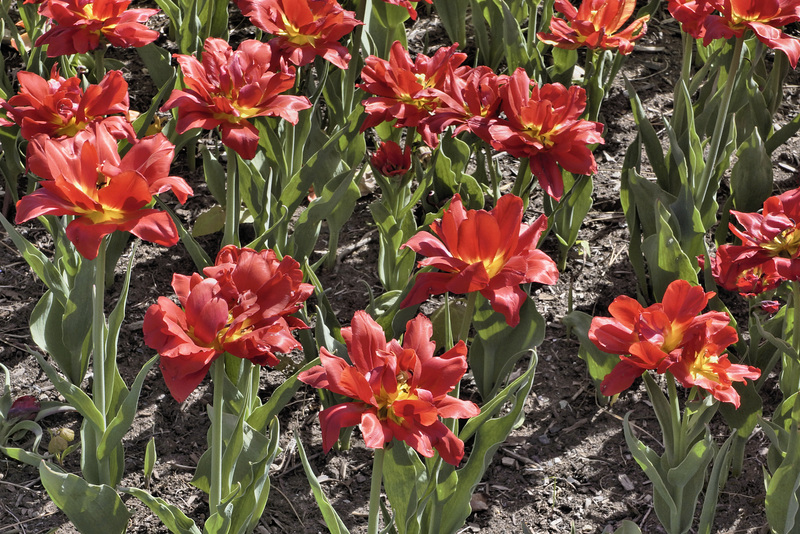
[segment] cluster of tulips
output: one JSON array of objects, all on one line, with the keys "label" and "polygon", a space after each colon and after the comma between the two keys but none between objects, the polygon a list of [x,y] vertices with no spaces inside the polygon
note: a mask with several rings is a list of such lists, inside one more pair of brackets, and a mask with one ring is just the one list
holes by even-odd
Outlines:
[{"label": "cluster of tulips", "polygon": [[[156,360],[172,397],[181,404],[211,375],[209,447],[197,464],[193,485],[209,494],[205,533],[253,533],[268,503],[270,466],[280,451],[279,413],[303,383],[317,390],[323,450],[348,447],[353,426],[374,453],[367,532],[456,533],[470,515],[470,498],[497,449],[524,416],[546,322],[536,309],[535,290],[556,283],[591,203],[594,150],[603,143],[602,102],[661,2],[655,0],[635,14],[635,0],[585,0],[576,8],[566,0],[428,0],[454,44],[411,54],[404,21],[417,18],[417,2],[398,0],[236,0],[253,33],[234,47],[228,41],[228,1],[155,0],[159,8],[128,9],[130,0],[44,0],[19,5],[2,19],[23,65],[15,80],[0,80],[0,136],[5,193],[16,201],[16,224],[37,218],[53,238],[51,258],[31,244],[3,217],[0,221],[47,290],[31,315],[32,352],[69,407],[81,414],[81,478],[58,466],[66,450],[38,451],[42,418],[63,408],[26,397],[12,402],[8,384],[0,398],[0,453],[38,468],[44,488],[82,533],[124,532],[130,515],[119,493],[139,498],[174,533],[200,533],[200,528],[174,504],[143,489],[124,486],[124,436],[133,423],[143,382]],[[773,195],[769,156],[800,129],[800,118],[776,130],[772,118],[782,98],[783,81],[800,57],[800,41],[781,29],[800,19],[799,0],[670,0],[666,8],[683,29],[684,57],[666,153],[629,84],[638,133],[622,168],[622,203],[631,232],[630,257],[639,282],[637,297],[620,296],[609,306],[610,319],[571,312],[562,320],[574,327],[600,402],[611,402],[642,377],[661,426],[663,456],[636,439],[626,415],[624,429],[632,453],[653,483],[655,512],[668,533],[711,532],[716,500],[729,472],[740,472],[745,443],[758,424],[773,442],[765,475],[767,519],[774,533],[796,532],[800,369],[800,191]],[[377,273],[384,290],[350,318],[336,317],[316,272],[335,265],[337,237],[360,196],[358,183],[369,169],[381,190],[369,208],[379,234]],[[175,298],[156,295],[143,320],[144,343],[156,352],[128,386],[117,368],[117,347],[135,252],[129,235],[160,246],[186,246],[197,272],[172,275]],[[198,217],[191,232],[159,195],[171,191],[182,205],[194,192],[184,179],[169,173],[181,149],[193,170],[199,159],[215,207]],[[108,49],[134,47],[158,89],[148,110],[130,110],[128,84]],[[298,438],[298,448],[312,491],[331,532],[348,530],[320,487]],[[299,357],[304,361],[265,401],[260,394],[260,369]],[[716,295],[718,285],[751,300],[749,336],[745,335]],[[107,317],[105,297],[115,267],[125,250],[131,251],[120,299]],[[784,398],[771,416],[764,416],[758,391],[774,370]],[[496,165],[499,152],[519,160],[519,172],[504,186]],[[719,447],[707,426],[718,410],[733,432]],[[219,231],[223,243],[212,255],[194,238]],[[562,254],[558,263],[538,248],[549,234]],[[325,257],[311,261],[324,223],[329,237]],[[545,213],[525,223],[533,195],[540,195]],[[459,50],[469,28],[478,46],[475,58]],[[657,181],[641,178],[643,144]],[[160,11],[168,18],[168,37],[153,28]],[[254,240],[242,242],[240,226],[252,224]],[[150,443],[144,471],[152,470],[156,444]],[[28,431],[36,438],[26,450],[16,442]],[[722,184],[731,192],[723,207],[716,202]],[[80,387],[91,365],[91,392]],[[626,521],[617,532],[637,532],[639,527]],[[462,384],[480,403],[460,398]],[[706,243],[716,227],[716,253]],[[25,192],[17,181],[22,172],[29,176]],[[176,54],[161,48],[169,37]]]}]

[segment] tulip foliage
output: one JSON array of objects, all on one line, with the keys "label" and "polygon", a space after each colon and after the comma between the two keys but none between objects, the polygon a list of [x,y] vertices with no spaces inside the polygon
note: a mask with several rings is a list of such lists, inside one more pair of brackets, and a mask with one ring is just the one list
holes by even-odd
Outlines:
[{"label": "tulip foliage", "polygon": [[[367,532],[459,533],[471,511],[471,498],[497,449],[523,418],[547,324],[537,308],[537,290],[557,283],[592,205],[593,177],[604,164],[597,152],[610,133],[604,123],[603,101],[660,7],[656,0],[638,10],[634,0],[425,0],[236,0],[243,22],[230,40],[228,1],[156,0],[152,6],[131,8],[129,0],[43,0],[4,6],[1,28],[12,38],[22,64],[14,80],[0,72],[0,170],[16,224],[42,224],[52,242],[51,254],[37,248],[4,215],[0,222],[46,290],[30,315],[31,353],[67,404],[24,396],[13,400],[6,366],[0,398],[0,453],[38,468],[45,490],[82,533],[124,533],[131,514],[120,493],[140,500],[174,533],[202,532],[178,505],[141,488],[121,486],[127,467],[123,442],[137,415],[139,395],[156,362],[173,402],[192,404],[210,377],[209,435],[192,483],[209,497],[203,533],[254,533],[269,501],[270,466],[281,453],[279,415],[303,385],[317,393],[322,453],[364,445],[373,455]],[[746,440],[759,424],[771,442],[765,473],[765,512],[772,532],[797,532],[800,477],[800,319],[800,189],[774,194],[770,156],[800,129],[800,117],[774,126],[787,74],[800,59],[800,42],[785,26],[800,20],[798,0],[671,0],[664,6],[681,30],[684,62],[674,89],[674,111],[657,133],[630,80],[625,82],[638,132],[623,161],[619,198],[630,233],[629,256],[638,281],[637,296],[619,295],[608,308],[609,317],[570,312],[563,320],[580,339],[579,357],[586,361],[600,403],[608,404],[643,380],[660,426],[663,455],[637,439],[628,414],[622,426],[632,454],[653,484],[653,508],[668,533],[712,532],[716,499],[730,472],[741,473]],[[118,348],[139,240],[160,247],[184,246],[196,264],[194,273],[173,272],[172,295],[153,295],[141,324],[144,343],[153,351],[129,385],[119,372]],[[337,242],[370,182],[375,184],[368,210],[373,227],[358,246],[376,243],[375,273],[382,288],[368,288],[370,306],[338,318],[318,273],[334,271],[342,258]],[[141,82],[107,51],[134,47],[155,89],[147,109],[133,109],[128,85]],[[408,46],[407,23],[429,16],[434,11],[451,39],[448,44],[421,50]],[[69,409],[83,417],[79,441],[56,431],[47,454],[41,450],[42,418]],[[298,437],[297,446],[312,491],[331,532],[347,532],[346,524],[325,496]],[[749,303],[748,331],[735,322],[716,293],[737,292]],[[782,398],[773,415],[764,413],[759,391],[774,372]],[[266,400],[260,382],[263,367],[293,370]],[[197,194],[212,206],[189,223],[174,206]],[[107,315],[109,291],[117,266],[126,273],[116,303]],[[732,429],[720,446],[707,424],[718,414]],[[80,448],[80,477],[62,468],[64,456]],[[151,442],[144,469],[149,480],[157,442]],[[519,169],[501,174],[500,158]],[[627,522],[618,532],[639,530]]]}]

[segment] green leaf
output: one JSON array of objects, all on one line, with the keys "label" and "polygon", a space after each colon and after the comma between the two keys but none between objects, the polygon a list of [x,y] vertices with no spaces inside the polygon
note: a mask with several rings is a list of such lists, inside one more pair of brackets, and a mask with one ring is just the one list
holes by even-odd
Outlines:
[{"label": "green leaf", "polygon": [[138,373],[131,387],[130,392],[125,398],[118,412],[115,416],[109,423],[97,447],[97,456],[98,460],[103,460],[109,452],[117,447],[121,446],[122,439],[131,427],[132,423],[137,411],[139,398],[145,377],[149,371],[158,359],[158,354],[147,361]]},{"label": "green leaf", "polygon": [[137,488],[120,488],[121,491],[130,495],[138,499],[150,509],[173,534],[200,534],[200,531],[193,521],[189,518],[177,507],[169,503],[163,499],[152,495],[147,491]]},{"label": "green leaf", "polygon": [[434,0],[434,5],[436,12],[443,24],[450,40],[453,43],[459,43],[461,49],[464,47],[467,41],[466,30],[466,19],[465,14],[469,5],[469,0]]},{"label": "green leaf", "polygon": [[114,489],[106,485],[96,485],[88,483],[79,477],[51,469],[47,463],[42,461],[39,466],[39,472],[42,483],[51,499],[67,516],[81,534],[124,534],[131,515]]},{"label": "green leaf", "polygon": [[[30,316],[30,330],[33,341],[53,358],[60,369],[71,383],[80,384],[83,380],[81,351],[75,352],[64,342],[65,334],[63,328],[63,318],[65,314],[64,308],[51,290],[47,290],[35,306]],[[90,313],[86,313],[84,307],[84,316],[92,317]]]},{"label": "green leaf", "polygon": [[151,437],[146,446],[143,469],[145,481],[148,485],[153,472],[157,457],[155,441],[155,437]]},{"label": "green leaf", "polygon": [[761,209],[763,202],[771,195],[773,186],[773,176],[771,159],[757,129],[754,129],[751,136],[739,149],[738,159],[731,172],[731,189],[736,210],[744,212],[755,212]]},{"label": "green leaf", "polygon": [[306,364],[274,390],[267,402],[252,411],[246,422],[259,432],[265,431],[267,422],[271,421],[289,402],[302,384],[298,379],[300,373],[310,370],[314,366],[320,365],[320,360],[317,358]]},{"label": "green leaf", "polygon": [[299,455],[313,494],[325,522],[331,534],[349,534],[349,531],[325,495],[320,484],[309,463],[301,441],[298,434],[295,438]]},{"label": "green leaf", "polygon": [[562,317],[561,322],[571,329],[577,336],[580,342],[579,357],[586,362],[588,372],[594,383],[599,396],[604,397],[599,391],[599,386],[602,381],[613,369],[620,360],[620,356],[616,354],[611,354],[601,351],[588,337],[588,332],[591,326],[592,316],[576,310]]},{"label": "green leaf", "polygon": [[618,529],[614,531],[614,534],[641,534],[642,532],[636,523],[628,520],[624,520],[621,525]]},{"label": "green leaf", "polygon": [[36,247],[24,238],[8,220],[0,213],[0,222],[25,260],[40,280],[41,280],[53,291],[59,295],[59,300],[65,300],[65,296],[68,292],[64,281],[61,274],[55,265]]},{"label": "green leaf", "polygon": [[58,373],[45,359],[42,355],[35,351],[28,351],[34,355],[47,376],[54,385],[59,393],[87,420],[98,429],[104,428],[103,420],[103,416],[94,404],[89,396],[79,388],[61,377]]},{"label": "green leaf", "polygon": [[202,213],[197,217],[191,231],[191,235],[195,238],[212,234],[223,230],[225,222],[225,211],[221,206],[217,205]]},{"label": "green leaf", "polygon": [[473,321],[476,334],[468,355],[469,363],[474,375],[482,399],[491,399],[512,371],[515,364],[532,349],[541,344],[545,334],[545,320],[538,312],[535,302],[531,297],[527,297],[520,310],[520,323],[515,327],[510,327],[502,314],[495,312],[488,301],[481,295]]},{"label": "green leaf", "polygon": [[645,239],[641,246],[646,258],[651,276],[651,280],[656,299],[660,300],[669,284],[674,281],[680,279],[686,280],[697,285],[697,272],[692,262],[687,255],[681,248],[678,240],[668,222],[669,215],[663,205],[657,201],[655,208],[657,215],[656,221],[657,233]]},{"label": "green leaf", "polygon": [[780,534],[794,533],[794,528],[798,521],[798,512],[800,508],[800,501],[798,501],[798,491],[800,487],[800,444],[798,444],[798,431],[796,420],[792,425],[785,457],[778,468],[772,475],[766,491],[765,505],[767,520],[773,532]]},{"label": "green leaf", "polygon": [[386,455],[383,468],[383,487],[394,513],[396,527],[399,534],[417,534],[422,532],[421,518],[424,508],[419,506],[425,494],[425,490],[428,485],[428,474],[424,464],[419,458],[418,454],[405,443],[394,440],[391,444]]}]

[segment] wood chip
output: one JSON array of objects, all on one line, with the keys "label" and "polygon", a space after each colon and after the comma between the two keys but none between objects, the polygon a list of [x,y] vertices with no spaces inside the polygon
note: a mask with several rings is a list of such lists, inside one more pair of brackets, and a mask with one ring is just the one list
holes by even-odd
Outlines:
[{"label": "wood chip", "polygon": [[618,474],[618,479],[621,484],[626,491],[633,491],[635,488],[635,486],[629,478],[628,476],[624,474],[620,474],[619,476]]}]

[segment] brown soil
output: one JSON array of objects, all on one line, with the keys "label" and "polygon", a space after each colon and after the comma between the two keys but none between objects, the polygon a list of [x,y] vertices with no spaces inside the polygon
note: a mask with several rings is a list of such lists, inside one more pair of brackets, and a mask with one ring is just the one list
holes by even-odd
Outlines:
[{"label": "brown soil", "polygon": [[[574,250],[557,286],[540,288],[535,299],[549,326],[540,352],[533,392],[527,401],[525,421],[499,450],[476,493],[475,510],[463,532],[501,533],[522,532],[525,524],[533,533],[568,532],[572,524],[579,533],[610,532],[625,518],[638,523],[646,533],[663,532],[653,512],[651,486],[629,453],[622,434],[621,417],[630,411],[644,441],[657,448],[658,425],[640,380],[611,407],[599,407],[584,365],[577,357],[578,343],[558,320],[567,312],[569,291],[578,310],[602,316],[617,294],[635,295],[636,281],[628,260],[628,234],[619,199],[619,178],[623,155],[635,132],[627,96],[618,83],[605,102],[606,143],[596,151],[600,171],[595,178],[594,208],[584,223],[579,239],[588,244],[588,254],[580,255]],[[324,489],[352,532],[365,532],[371,458],[356,430],[351,450],[323,455],[316,416],[319,406],[313,390],[303,388],[282,414],[282,453],[275,462],[269,502],[257,533],[326,532],[293,445],[293,435],[299,431],[316,473],[325,477]],[[170,396],[157,369],[147,377],[134,427],[126,439],[127,473],[123,485],[141,486],[145,444],[154,435],[159,453],[151,492],[178,506],[201,526],[208,512],[206,496],[189,484],[194,466],[205,447],[208,422],[205,409],[212,396],[207,380],[180,406]],[[11,370],[13,396],[32,394],[42,399],[58,400],[58,394],[23,347],[31,343],[26,321],[43,289],[4,232],[0,245],[0,361]],[[173,272],[188,274],[196,270],[187,253],[179,246],[170,249],[140,243],[118,360],[127,382],[153,353],[143,342],[140,325],[145,311],[159,296],[172,294],[169,283]],[[629,59],[623,71],[637,89],[654,124],[671,111],[672,86],[680,68],[680,39],[677,26],[664,12],[657,15],[639,49]],[[360,200],[355,214],[341,234],[341,248],[350,247],[335,271],[320,273],[324,286],[330,289],[337,317],[344,323],[369,301],[364,281],[377,292],[379,286],[374,266],[377,260],[377,240],[364,240],[365,229],[371,221],[368,206],[375,198],[372,192]],[[49,501],[33,468],[0,457],[0,533],[76,532],[63,514]],[[744,473],[728,482],[718,504],[715,533],[767,532],[763,506],[762,466],[768,441],[758,430],[747,446]],[[783,190],[797,186],[796,139],[774,158],[776,183]],[[172,172],[186,177],[197,194],[179,213],[190,221],[209,206],[200,170],[189,175],[182,164]],[[128,532],[157,533],[168,532],[150,512],[135,499],[125,499],[134,514]],[[46,233],[36,222],[18,227],[25,236],[48,252]],[[47,428],[69,427],[77,431],[81,423],[77,414],[63,414],[42,421]],[[281,371],[262,371],[264,399],[285,378]],[[797,112],[797,85],[789,87],[782,113],[790,117]],[[132,76],[128,70],[134,102],[147,103],[150,97]],[[78,453],[66,458],[66,470],[79,473]],[[213,258],[219,237],[210,236],[203,244]],[[723,422],[712,425],[719,443],[727,436]],[[435,19],[420,17],[425,32],[436,25]],[[554,241],[543,248],[554,257],[557,253]],[[120,269],[110,301],[119,293]],[[541,202],[534,197],[532,213]]]}]

